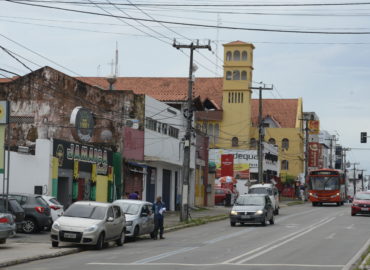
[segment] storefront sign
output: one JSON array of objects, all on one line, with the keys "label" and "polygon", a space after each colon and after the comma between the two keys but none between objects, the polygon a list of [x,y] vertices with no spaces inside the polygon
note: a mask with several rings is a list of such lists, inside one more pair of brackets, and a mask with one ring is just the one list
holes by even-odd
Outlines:
[{"label": "storefront sign", "polygon": [[9,122],[9,102],[7,101],[0,101],[0,124],[8,124]]},{"label": "storefront sign", "polygon": [[313,135],[314,134],[319,134],[320,130],[320,126],[319,123],[321,123],[317,120],[309,120],[308,123],[309,134]]},{"label": "storefront sign", "polygon": [[82,107],[75,107],[72,112],[70,119],[70,123],[75,126],[75,132],[73,132],[74,136],[77,137],[76,139],[83,142],[89,142],[91,139],[93,134],[94,122],[93,116],[91,112],[87,109]]},{"label": "storefront sign", "polygon": [[234,174],[234,155],[230,154],[222,154],[221,157],[221,177],[226,176],[233,176]]},{"label": "storefront sign", "polygon": [[79,162],[78,169],[79,171],[92,172],[92,164],[96,164],[96,175],[108,175],[108,166],[112,166],[113,155],[112,151],[100,148],[65,141],[56,139],[54,139],[53,146],[53,155],[58,158],[59,162],[59,167],[62,168],[74,170],[75,166],[75,161]]},{"label": "storefront sign", "polygon": [[320,148],[320,144],[316,142],[310,142],[308,146],[308,167],[318,167],[319,165]]}]

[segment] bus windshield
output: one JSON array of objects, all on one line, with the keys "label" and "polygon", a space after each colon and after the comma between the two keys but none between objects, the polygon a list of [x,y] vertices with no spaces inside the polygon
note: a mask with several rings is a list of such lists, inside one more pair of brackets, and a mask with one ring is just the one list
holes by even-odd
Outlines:
[{"label": "bus windshield", "polygon": [[311,189],[314,190],[337,190],[340,188],[339,183],[339,177],[337,176],[317,176],[313,177],[310,177],[310,181]]}]

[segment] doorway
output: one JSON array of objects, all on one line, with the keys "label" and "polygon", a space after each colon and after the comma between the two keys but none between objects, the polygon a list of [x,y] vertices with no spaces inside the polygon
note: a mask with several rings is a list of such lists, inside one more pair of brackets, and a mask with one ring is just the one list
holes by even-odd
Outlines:
[{"label": "doorway", "polygon": [[171,196],[171,171],[169,170],[163,169],[162,194],[162,199],[165,204],[166,204],[168,210],[169,208],[170,210],[171,202],[170,200]]}]

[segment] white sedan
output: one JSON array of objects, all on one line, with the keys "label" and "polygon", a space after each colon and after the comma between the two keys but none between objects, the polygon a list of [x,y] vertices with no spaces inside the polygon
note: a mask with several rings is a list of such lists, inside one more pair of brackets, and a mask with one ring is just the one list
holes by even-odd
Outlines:
[{"label": "white sedan", "polygon": [[62,215],[63,215],[64,210],[64,206],[54,197],[50,196],[42,195],[42,197],[48,204],[51,210],[51,215],[53,222],[59,217]]}]

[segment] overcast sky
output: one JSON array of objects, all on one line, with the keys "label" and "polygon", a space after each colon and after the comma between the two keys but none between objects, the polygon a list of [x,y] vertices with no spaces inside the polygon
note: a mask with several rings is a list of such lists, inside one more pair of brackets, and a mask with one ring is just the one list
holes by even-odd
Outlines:
[{"label": "overcast sky", "polygon": [[[95,0],[95,6],[86,0],[81,0],[74,4],[63,4],[48,0],[44,3],[25,1],[30,3],[109,15],[108,17],[18,4],[0,0],[0,45],[18,55],[19,59],[33,70],[46,65],[53,67],[72,76],[105,76],[111,74],[111,65],[117,41],[119,52],[119,76],[166,77],[186,77],[188,73],[188,51],[181,52],[172,47],[172,41],[175,37],[179,43],[189,44],[191,40],[199,39],[202,45],[211,40],[212,51],[202,50],[194,55],[199,67],[196,77],[207,77],[222,76],[223,43],[239,40],[253,43],[256,48],[254,52],[254,82],[263,82],[274,85],[274,91],[264,93],[264,98],[303,98],[304,111],[314,111],[320,118],[321,128],[338,137],[341,145],[354,149],[348,153],[350,162],[360,162],[359,167],[368,171],[364,173],[370,175],[370,144],[360,144],[360,131],[366,131],[370,134],[369,118],[370,114],[370,5],[363,0],[353,1],[367,3],[366,5],[301,6],[234,6],[239,4],[352,3],[344,0],[266,1],[219,1],[201,0],[193,1],[163,0],[159,1],[143,0]],[[110,15],[144,19],[225,27],[269,29],[289,31],[339,32],[362,33],[358,34],[324,34],[292,33],[209,28],[185,25],[176,25],[115,18]],[[26,74],[29,70],[0,49],[0,67],[21,75]],[[181,4],[201,4],[206,6],[182,6]],[[164,4],[159,6],[128,4]],[[0,70],[0,77],[10,74]],[[222,7],[208,6],[211,4],[227,5]],[[111,3],[127,4],[117,6]],[[170,6],[169,3],[181,6]]]}]

